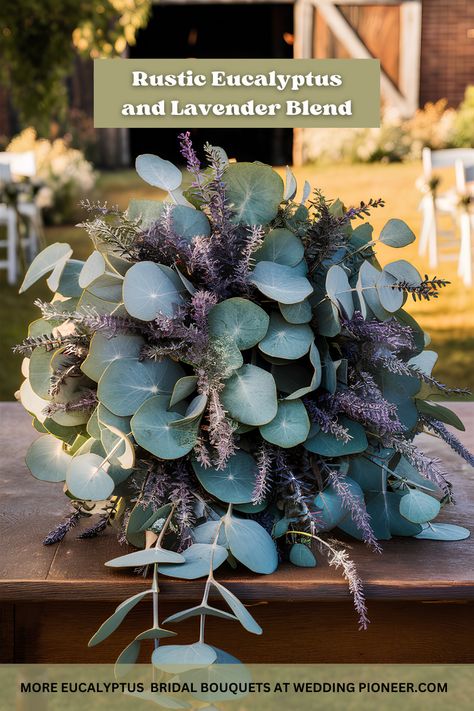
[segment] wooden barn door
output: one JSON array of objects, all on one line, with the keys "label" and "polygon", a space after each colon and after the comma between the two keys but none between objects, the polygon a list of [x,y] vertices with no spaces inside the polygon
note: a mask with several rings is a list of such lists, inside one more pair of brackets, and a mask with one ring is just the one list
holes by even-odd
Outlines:
[{"label": "wooden barn door", "polygon": [[[419,74],[421,47],[421,0],[368,0],[297,0],[295,6],[295,58],[378,58],[381,65],[381,92],[384,103],[397,109],[402,116],[411,116],[418,107],[419,89]],[[294,143],[294,163],[299,164],[303,159],[301,130],[295,128]]]}]

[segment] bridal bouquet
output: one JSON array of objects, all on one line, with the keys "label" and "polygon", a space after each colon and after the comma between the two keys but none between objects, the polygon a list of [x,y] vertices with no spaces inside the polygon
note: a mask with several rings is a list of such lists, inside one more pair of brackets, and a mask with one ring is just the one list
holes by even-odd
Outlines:
[{"label": "bridal bouquet", "polygon": [[[398,250],[416,239],[404,222],[391,218],[378,235],[364,219],[384,204],[379,198],[349,209],[305,184],[298,201],[295,176],[287,169],[286,182],[267,164],[229,162],[223,149],[206,145],[207,168],[201,166],[187,133],[180,137],[188,175],[153,154],[137,158],[137,172],[147,183],[169,193],[166,201],[132,200],[125,213],[99,204],[87,204],[91,216],[84,224],[95,249],[85,263],[74,259],[69,244],[52,244],[34,260],[23,282],[22,292],[44,275],[54,296],[50,303],[37,302],[42,314],[17,350],[25,356],[19,397],[40,435],[27,452],[27,464],[35,478],[62,484],[73,509],[50,534],[44,543],[56,543],[83,517],[91,520],[79,537],[93,538],[109,526],[115,527],[120,541],[137,549],[105,564],[112,567],[151,567],[153,575],[149,588],[123,602],[92,638],[90,645],[103,641],[145,596],[152,596],[153,626],[137,636],[121,654],[118,664],[135,662],[143,642],[153,641],[152,663],[158,668],[235,661],[234,657],[205,643],[205,619],[210,616],[239,621],[251,634],[263,631],[238,598],[215,578],[215,570],[227,563],[271,575],[282,561],[311,568],[322,554],[347,578],[362,629],[368,622],[361,580],[334,529],[366,542],[375,551],[392,536],[453,540],[468,536],[465,528],[433,522],[442,507],[452,502],[452,489],[441,462],[424,454],[415,443],[416,434],[425,430],[443,439],[471,464],[474,459],[445,425],[464,428],[455,414],[431,398],[438,392],[452,392],[431,374],[438,355],[426,348],[430,339],[404,308],[407,298],[431,300],[447,282],[421,275],[406,260],[396,258],[381,269],[375,253],[378,242]],[[205,578],[202,601],[164,621],[158,619],[158,574],[181,579]],[[174,636],[173,626],[192,615],[198,619],[196,641],[193,645],[161,644],[161,639]]]}]

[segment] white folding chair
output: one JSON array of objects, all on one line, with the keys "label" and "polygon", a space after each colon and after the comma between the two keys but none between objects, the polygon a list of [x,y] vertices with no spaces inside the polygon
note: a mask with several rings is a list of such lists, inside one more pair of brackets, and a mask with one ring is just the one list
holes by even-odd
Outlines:
[{"label": "white folding chair", "polygon": [[[34,200],[20,200],[17,207],[19,215],[23,218],[26,225],[27,232],[26,237],[22,238],[22,245],[28,247],[28,256],[31,262],[38,252],[39,243],[43,241],[43,227],[41,210],[37,205]],[[24,152],[4,152],[0,153],[0,164],[9,166],[13,179],[16,180],[23,178],[34,178],[36,175],[36,161],[34,151],[26,151]]]},{"label": "white folding chair", "polygon": [[473,284],[473,248],[472,244],[474,232],[474,207],[471,205],[474,200],[474,164],[470,165],[465,165],[460,159],[455,163],[456,187],[458,193],[459,207],[459,217],[460,245],[458,265],[458,274],[463,280],[465,285],[469,287]]},{"label": "white folding chair", "polygon": [[[422,228],[419,243],[419,252],[422,257],[428,253],[428,260],[430,268],[435,268],[441,256],[449,259],[450,255],[445,253],[440,256],[440,247],[451,247],[457,244],[459,239],[457,227],[458,223],[458,190],[454,189],[439,194],[434,190],[429,190],[421,200],[419,208],[422,213]],[[435,176],[435,170],[444,168],[455,167],[456,161],[460,161],[464,165],[474,164],[474,149],[446,149],[433,151],[425,147],[422,154],[424,183],[428,186]],[[446,216],[452,221],[452,230],[439,230],[439,216]]]},{"label": "white folding chair", "polygon": [[[7,280],[9,284],[15,284],[17,276],[17,257],[18,235],[18,228],[17,213],[14,207],[6,203],[0,203],[0,225],[4,226],[6,230],[6,239],[0,239],[0,248],[6,249],[6,259],[0,261],[0,268],[7,269]],[[4,186],[12,181],[10,166],[7,164],[0,164],[0,183]]]}]

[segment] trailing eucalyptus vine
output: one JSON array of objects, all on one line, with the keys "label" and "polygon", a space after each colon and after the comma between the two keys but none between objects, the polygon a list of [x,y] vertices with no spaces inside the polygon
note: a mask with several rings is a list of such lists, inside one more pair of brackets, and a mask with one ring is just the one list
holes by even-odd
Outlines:
[{"label": "trailing eucalyptus vine", "polygon": [[[30,265],[21,292],[45,275],[53,296],[50,303],[37,302],[42,313],[16,351],[22,354],[25,379],[18,396],[41,436],[30,446],[26,462],[35,478],[63,483],[73,511],[46,538],[45,544],[56,543],[84,517],[98,516],[79,536],[92,539],[112,525],[118,529],[119,540],[139,549],[109,561],[107,566],[151,569],[152,586],[122,603],[91,639],[93,646],[112,634],[132,608],[148,596],[152,600],[153,625],[133,639],[119,657],[119,665],[134,663],[144,642],[152,641],[154,667],[206,665],[236,659],[204,641],[207,616],[240,622],[249,633],[260,634],[262,630],[238,598],[215,578],[215,571],[227,561],[261,574],[273,574],[281,560],[303,567],[315,567],[320,553],[347,578],[362,629],[368,622],[362,583],[347,552],[331,531],[339,529],[380,552],[380,541],[396,536],[449,540],[465,538],[469,532],[457,526],[433,522],[441,508],[453,500],[452,488],[441,461],[423,454],[413,440],[423,430],[441,438],[471,465],[474,458],[446,426],[464,428],[455,414],[432,399],[435,393],[465,392],[442,385],[432,373],[438,355],[425,348],[430,339],[403,307],[409,297],[430,300],[447,284],[443,279],[423,277],[403,258],[381,267],[374,254],[379,243],[398,249],[416,239],[406,223],[391,218],[377,236],[364,219],[384,204],[379,198],[349,209],[305,185],[298,202],[295,176],[288,169],[285,184],[277,172],[262,163],[229,163],[223,149],[206,146],[208,166],[203,169],[186,133],[180,139],[190,178],[184,190],[182,171],[154,155],[139,156],[136,170],[146,182],[169,193],[166,201],[132,200],[126,212],[100,204],[86,204],[90,217],[83,224],[95,248],[85,263],[74,259],[69,244],[51,244]],[[160,622],[158,576],[205,580],[202,600]],[[190,617],[196,617],[196,641],[190,645],[161,644],[176,633],[168,628]]]}]

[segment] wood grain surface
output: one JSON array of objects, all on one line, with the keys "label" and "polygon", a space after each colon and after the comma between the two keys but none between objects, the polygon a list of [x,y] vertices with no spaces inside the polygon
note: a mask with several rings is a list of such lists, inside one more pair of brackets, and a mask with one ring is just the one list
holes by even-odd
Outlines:
[{"label": "wood grain surface", "polygon": [[[238,625],[209,618],[205,638],[212,644],[227,649],[247,663],[421,663],[474,663],[474,540],[447,543],[409,539],[397,539],[383,543],[383,555],[371,554],[363,544],[351,541],[351,554],[364,581],[371,622],[368,631],[360,633],[346,582],[319,556],[317,569],[301,569],[285,564],[272,576],[257,576],[241,569],[220,568],[217,576],[245,602],[265,631],[259,638],[246,632]],[[130,572],[104,568],[105,561],[127,550],[119,546],[112,530],[96,540],[78,541],[76,528],[56,547],[43,547],[41,541],[68,509],[61,485],[36,481],[23,465],[26,448],[36,435],[27,414],[15,403],[0,404],[1,429],[0,522],[0,662],[35,663],[112,663],[137,633],[150,626],[150,605],[138,605],[106,643],[88,650],[87,641],[113,609],[113,603],[143,589],[146,581]],[[420,443],[430,453],[442,456],[453,481],[458,503],[443,512],[441,519],[471,528],[474,512],[474,472],[456,456],[431,437]],[[161,578],[160,618],[180,610],[185,600],[196,600],[202,593],[202,581],[183,581]],[[461,439],[472,448],[474,429],[474,403],[452,405],[467,425]],[[180,644],[197,640],[197,620],[188,620],[177,626]]]}]

